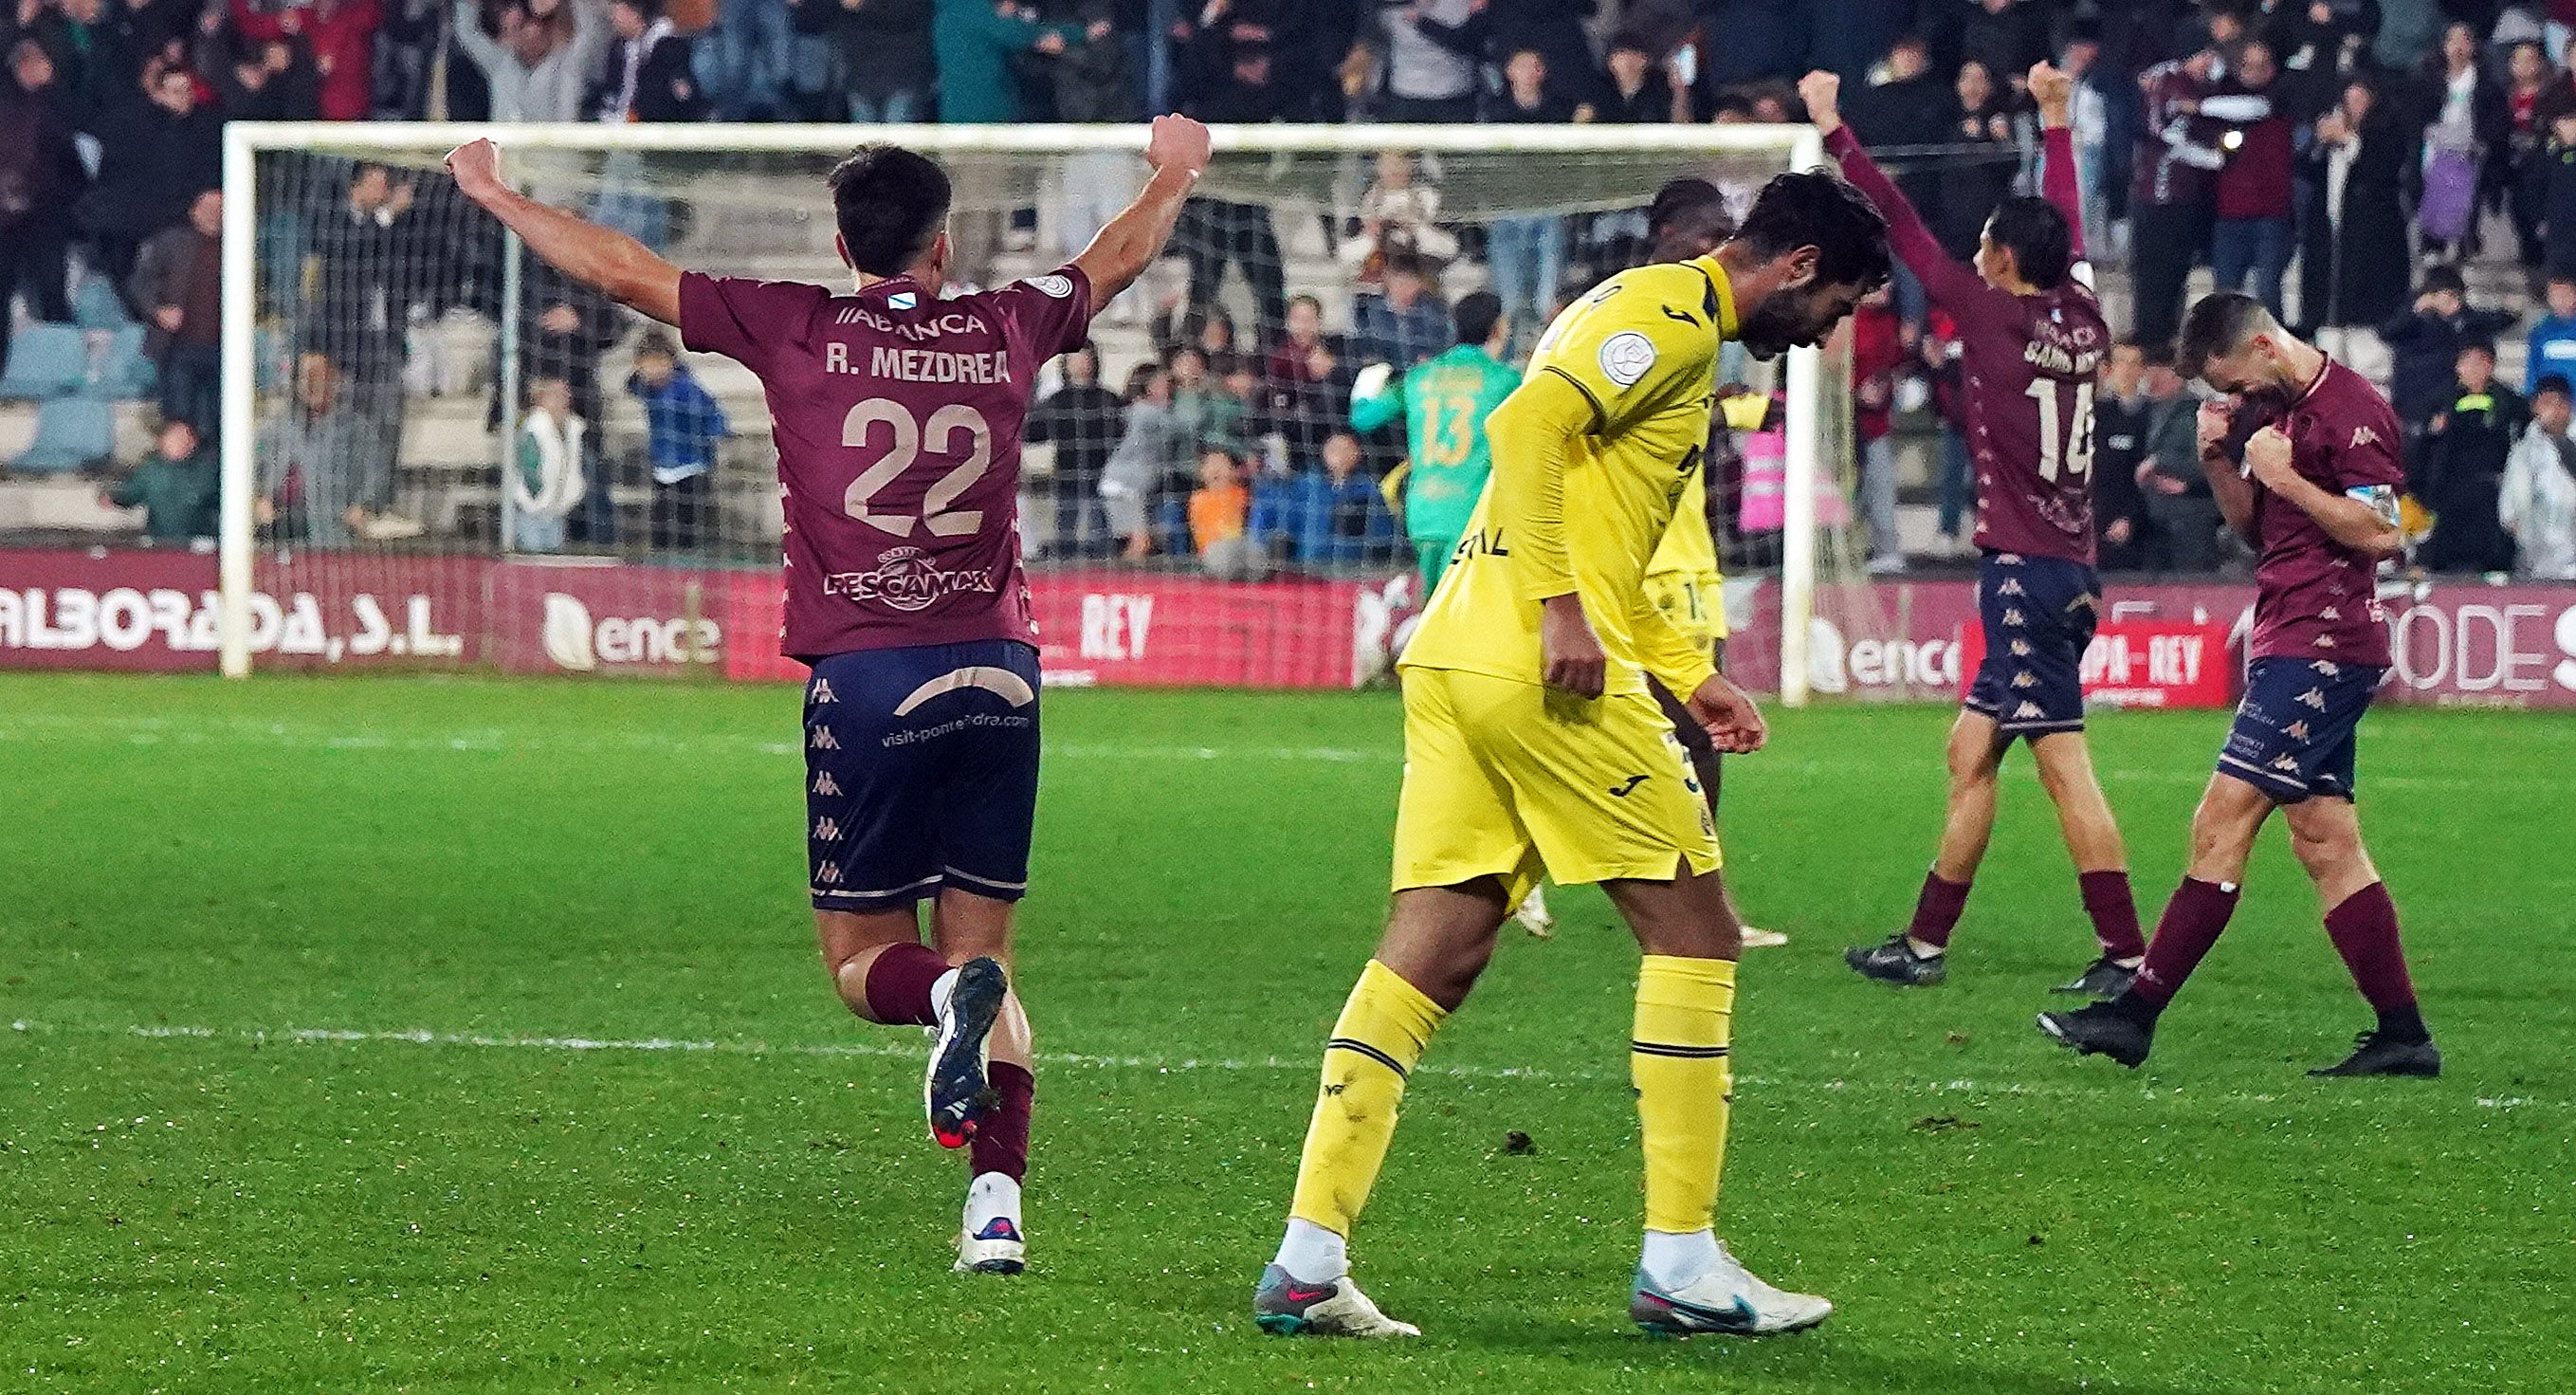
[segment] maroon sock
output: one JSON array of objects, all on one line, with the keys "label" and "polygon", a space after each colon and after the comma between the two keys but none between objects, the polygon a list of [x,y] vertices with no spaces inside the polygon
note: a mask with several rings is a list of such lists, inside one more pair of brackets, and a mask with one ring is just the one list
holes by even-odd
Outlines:
[{"label": "maroon sock", "polygon": [[1935,871],[1927,873],[1907,934],[1910,938],[1935,946],[1946,946],[1953,930],[1962,913],[1971,889],[1971,883],[1947,881]]},{"label": "maroon sock", "polygon": [[2416,999],[2401,946],[2396,910],[2383,882],[2375,882],[2343,900],[2325,914],[2324,924],[2334,945],[2346,964],[2359,990],[2373,1008],[2384,1013],[2415,1006]]},{"label": "maroon sock", "polygon": [[986,1075],[998,1101],[981,1115],[970,1143],[970,1167],[975,1176],[997,1171],[1017,1182],[1024,1180],[1027,1164],[1034,1089],[1033,1074],[1026,1068],[1009,1062],[989,1062]]},{"label": "maroon sock", "polygon": [[930,1026],[938,1024],[931,997],[932,987],[950,967],[938,953],[923,945],[898,943],[885,948],[869,966],[863,991],[873,1019],[885,1024]]},{"label": "maroon sock", "polygon": [[2143,955],[2145,950],[2129,877],[2123,869],[2080,873],[2079,880],[2082,901],[2106,957],[2126,961]]},{"label": "maroon sock", "polygon": [[2240,898],[2238,887],[2186,877],[2165,907],[2153,937],[2146,947],[2144,964],[2129,992],[2157,1012],[2168,1004],[2224,930]]}]

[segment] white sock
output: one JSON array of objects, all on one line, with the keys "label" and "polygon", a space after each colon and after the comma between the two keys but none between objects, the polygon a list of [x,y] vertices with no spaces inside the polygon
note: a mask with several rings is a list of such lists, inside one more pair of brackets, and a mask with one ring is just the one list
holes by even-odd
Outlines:
[{"label": "white sock", "polygon": [[1296,1281],[1310,1284],[1337,1281],[1349,1272],[1345,1237],[1315,1223],[1292,1217],[1274,1261]]},{"label": "white sock", "polygon": [[1946,946],[1930,944],[1909,935],[1906,942],[1910,950],[1919,958],[1938,958],[1946,952]]},{"label": "white sock", "polygon": [[944,1021],[947,1016],[952,995],[959,976],[959,969],[953,968],[947,970],[935,980],[930,992],[930,999],[935,1017]]},{"label": "white sock", "polygon": [[1010,1220],[1015,1231],[1023,1229],[1020,1218],[1022,1195],[1021,1184],[1006,1175],[995,1171],[975,1175],[970,1185],[964,1212],[964,1228],[967,1235],[975,1235],[997,1218]]},{"label": "white sock", "polygon": [[1681,1234],[1648,1229],[1644,1233],[1640,1267],[1652,1283],[1667,1289],[1678,1289],[1718,1268],[1720,1253],[1712,1228]]}]

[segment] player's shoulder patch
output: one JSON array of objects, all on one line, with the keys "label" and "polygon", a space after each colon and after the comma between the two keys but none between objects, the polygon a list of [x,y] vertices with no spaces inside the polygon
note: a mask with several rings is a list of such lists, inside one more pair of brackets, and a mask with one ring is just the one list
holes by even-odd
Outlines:
[{"label": "player's shoulder patch", "polygon": [[1603,339],[1598,352],[1598,362],[1603,375],[1620,387],[1632,386],[1644,377],[1657,360],[1658,352],[1651,338],[1637,330],[1625,330]]},{"label": "player's shoulder patch", "polygon": [[1024,283],[1048,298],[1069,299],[1075,291],[1071,279],[1059,273],[1023,279]]}]

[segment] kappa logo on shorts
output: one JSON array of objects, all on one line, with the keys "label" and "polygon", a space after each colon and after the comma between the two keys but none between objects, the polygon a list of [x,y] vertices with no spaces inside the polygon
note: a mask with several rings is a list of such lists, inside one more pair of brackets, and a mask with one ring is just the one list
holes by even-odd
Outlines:
[{"label": "kappa logo on shorts", "polygon": [[811,793],[820,796],[840,797],[843,791],[834,779],[830,771],[826,770],[818,774],[812,786]]},{"label": "kappa logo on shorts", "polygon": [[2003,624],[2012,627],[2022,627],[2026,623],[2024,613],[2017,607],[2007,607],[2003,615]]},{"label": "kappa logo on shorts", "polygon": [[2269,764],[2271,769],[2287,773],[2296,773],[2300,767],[2296,757],[2286,753],[2273,759]]},{"label": "kappa logo on shorts", "polygon": [[1997,589],[1997,594],[2003,596],[2022,596],[2026,594],[2025,589],[2017,578],[2006,578]]},{"label": "kappa logo on shorts", "polygon": [[1635,774],[1626,778],[1623,783],[1607,790],[1613,797],[1624,798],[1636,788],[1651,777],[1645,774]]},{"label": "kappa logo on shorts", "polygon": [[2283,734],[2289,738],[2304,743],[2310,739],[2310,730],[2304,719],[2294,720],[2282,728]]},{"label": "kappa logo on shorts", "polygon": [[2339,666],[2331,661],[2319,660],[2311,663],[2312,672],[2327,678],[2332,678],[2339,675]]},{"label": "kappa logo on shorts", "polygon": [[842,831],[836,821],[828,816],[817,817],[811,836],[812,840],[828,842],[839,840],[842,836]]},{"label": "kappa logo on shorts", "polygon": [[809,701],[817,705],[834,704],[837,700],[827,679],[817,678],[813,684],[809,696]]},{"label": "kappa logo on shorts", "polygon": [[2027,640],[2016,638],[2009,642],[2010,653],[2015,657],[2028,657],[2032,651],[2031,646]]},{"label": "kappa logo on shorts", "polygon": [[1997,562],[2002,565],[2021,565],[2024,561],[2024,557],[2017,553],[1999,553],[1996,557]]},{"label": "kappa logo on shorts", "polygon": [[815,750],[839,750],[840,745],[828,727],[818,725],[812,729],[809,747]]},{"label": "kappa logo on shorts", "polygon": [[2035,686],[2036,681],[2033,675],[2027,671],[2018,671],[2011,681],[2011,686],[2017,689],[2025,689]]},{"label": "kappa logo on shorts", "polygon": [[839,865],[829,862],[825,862],[818,865],[814,879],[820,884],[835,885],[841,883],[842,877]]},{"label": "kappa logo on shorts", "polygon": [[2313,687],[2298,697],[2297,701],[2318,711],[2324,711],[2328,704],[2322,689]]},{"label": "kappa logo on shorts", "polygon": [[2037,719],[2044,716],[2042,709],[2034,702],[2026,701],[2019,704],[2014,713],[2015,719]]}]

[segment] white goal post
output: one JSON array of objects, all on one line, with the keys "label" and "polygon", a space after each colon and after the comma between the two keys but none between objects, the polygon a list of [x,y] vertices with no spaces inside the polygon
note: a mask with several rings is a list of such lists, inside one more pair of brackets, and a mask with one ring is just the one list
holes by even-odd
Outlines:
[{"label": "white goal post", "polygon": [[[290,265],[262,240],[299,209],[264,206],[297,163],[381,163],[433,180],[443,151],[482,136],[502,145],[514,179],[536,191],[626,189],[676,205],[700,193],[698,243],[671,249],[674,260],[720,274],[731,271],[720,229],[735,187],[729,168],[819,173],[859,142],[896,142],[953,162],[1009,162],[1023,192],[1032,171],[1049,178],[1069,157],[1141,152],[1144,126],[884,126],[657,124],[235,123],[225,127],[224,176],[219,642],[223,674],[247,676],[260,642],[253,601],[260,588],[261,425],[282,395],[276,341],[298,342],[268,287],[313,279],[300,244]],[[1518,210],[1588,216],[1641,207],[1665,176],[1724,167],[1739,174],[1823,165],[1822,143],[1810,127],[1719,124],[1678,126],[1280,125],[1215,127],[1217,161],[1201,191],[1310,220],[1354,220],[1353,174],[1382,152],[1403,152],[1472,172],[1465,193],[1441,218],[1519,216]],[[1789,706],[1808,701],[1807,636],[1817,588],[1817,484],[1849,469],[1828,440],[1828,380],[1818,350],[1793,350],[1780,377],[1786,403],[1785,499],[1780,548],[1780,691]],[[516,316],[497,314],[499,443],[518,440]],[[502,234],[501,277],[515,296],[524,260],[515,238]],[[819,177],[801,185],[799,218],[825,214]],[[508,487],[501,488],[501,552],[508,551]],[[806,276],[827,281],[835,269],[825,260]],[[388,450],[402,448],[399,412]]]}]

